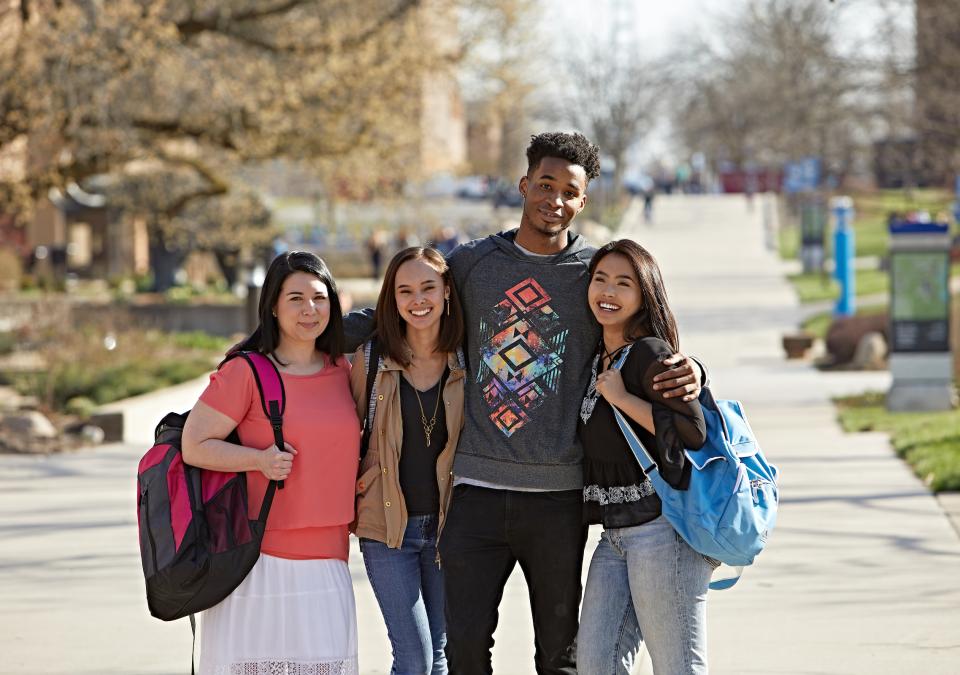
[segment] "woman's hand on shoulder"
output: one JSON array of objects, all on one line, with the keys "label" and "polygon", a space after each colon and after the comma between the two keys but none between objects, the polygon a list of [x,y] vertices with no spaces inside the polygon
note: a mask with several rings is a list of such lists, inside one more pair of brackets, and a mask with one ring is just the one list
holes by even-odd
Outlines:
[{"label": "woman's hand on shoulder", "polygon": [[260,464],[259,468],[266,478],[270,480],[284,480],[289,477],[293,465],[294,457],[297,453],[296,449],[290,444],[285,442],[285,451],[280,451],[275,443],[262,451],[260,455]]},{"label": "woman's hand on shoulder", "polygon": [[596,389],[611,405],[619,406],[620,404],[628,394],[625,387],[620,371],[616,369],[611,368],[604,371],[597,376]]}]

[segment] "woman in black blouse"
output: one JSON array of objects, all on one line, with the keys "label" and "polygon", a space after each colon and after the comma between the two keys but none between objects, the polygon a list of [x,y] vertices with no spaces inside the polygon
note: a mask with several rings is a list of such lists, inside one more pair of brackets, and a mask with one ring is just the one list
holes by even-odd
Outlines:
[{"label": "woman in black blouse", "polygon": [[[705,601],[713,564],[688,546],[661,514],[660,500],[634,458],[616,422],[611,405],[621,410],[656,460],[664,480],[682,489],[689,483],[690,465],[684,452],[698,450],[705,441],[705,421],[698,401],[664,397],[652,378],[668,368],[661,361],[680,350],[677,329],[656,260],[637,243],[626,239],[609,243],[596,253],[590,264],[588,303],[604,334],[593,366],[593,377],[581,409],[580,437],[584,448],[584,513],[587,523],[601,523],[605,529],[591,561],[582,608],[578,647],[578,672],[582,675],[628,674],[641,645],[646,643],[656,675],[675,675],[707,673]],[[612,367],[626,351],[626,358],[620,371]]]}]

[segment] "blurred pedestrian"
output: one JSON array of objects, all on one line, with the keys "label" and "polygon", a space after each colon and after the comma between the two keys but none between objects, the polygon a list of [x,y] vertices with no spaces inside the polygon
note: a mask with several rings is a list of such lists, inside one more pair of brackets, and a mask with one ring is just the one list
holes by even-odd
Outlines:
[{"label": "blurred pedestrian", "polygon": [[655,191],[653,185],[648,185],[643,192],[644,208],[643,206],[644,222],[649,225],[652,225],[653,219],[653,206],[655,195]]},{"label": "blurred pedestrian", "polygon": [[394,238],[394,251],[397,253],[411,247],[420,246],[420,239],[416,234],[406,227],[401,227],[397,229]]},{"label": "blurred pedestrian", "polygon": [[383,256],[386,243],[384,233],[380,230],[373,230],[365,242],[371,265],[372,277],[374,280],[379,279]]},{"label": "blurred pedestrian", "polygon": [[445,256],[449,255],[460,243],[460,236],[456,228],[450,226],[446,226],[437,230],[437,236],[434,242],[434,247],[438,250]]}]

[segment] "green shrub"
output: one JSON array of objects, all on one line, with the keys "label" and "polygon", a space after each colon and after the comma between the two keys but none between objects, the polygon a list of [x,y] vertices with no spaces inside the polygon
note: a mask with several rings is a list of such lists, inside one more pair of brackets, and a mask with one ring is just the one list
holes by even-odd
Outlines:
[{"label": "green shrub", "polygon": [[16,336],[12,331],[4,331],[0,333],[0,355],[5,355],[13,352],[17,343]]},{"label": "green shrub", "polygon": [[192,349],[224,353],[233,342],[229,339],[213,335],[200,331],[192,331],[169,334],[175,346],[185,349]]},{"label": "green shrub", "polygon": [[89,418],[94,411],[97,405],[94,401],[87,397],[81,396],[71,398],[67,401],[64,408],[66,413],[82,418]]},{"label": "green shrub", "polygon": [[894,449],[912,468],[916,474],[935,492],[960,490],[960,410],[937,412],[888,412],[885,407],[885,393],[874,392],[861,395],[835,399],[842,427],[848,432],[865,431],[880,431],[890,433]]},{"label": "green shrub", "polygon": [[95,406],[141,394],[198,377],[212,370],[223,354],[227,340],[197,334],[173,335],[152,331],[112,331],[116,339],[112,349],[105,348],[103,328],[86,326],[64,333],[50,335],[41,351],[48,366],[40,373],[8,374],[12,385],[23,394],[37,396],[49,409],[62,410],[79,407],[77,400],[87,399]]}]

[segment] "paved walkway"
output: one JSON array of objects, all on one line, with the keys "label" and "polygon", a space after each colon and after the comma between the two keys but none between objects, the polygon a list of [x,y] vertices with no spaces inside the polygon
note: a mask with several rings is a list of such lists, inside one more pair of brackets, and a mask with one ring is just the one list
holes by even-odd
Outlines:
[{"label": "paved walkway", "polygon": [[[818,373],[806,364],[782,360],[779,335],[794,327],[800,312],[777,259],[765,248],[759,208],[751,214],[740,197],[658,197],[654,226],[641,225],[634,210],[623,232],[648,246],[660,260],[680,324],[683,348],[708,362],[717,395],[743,399],[768,455],[783,471],[781,518],[768,549],[734,591],[710,594],[710,671],[718,675],[895,673],[956,674],[960,660],[960,540],[937,503],[878,434],[845,435],[837,428],[829,395],[888,387],[886,373]],[[57,457],[0,457],[0,673],[167,674],[188,672],[189,628],[185,621],[166,625],[148,617],[143,598],[134,518],[135,466],[159,414],[189,406],[203,385],[201,380],[123,404],[130,414],[126,443]],[[532,635],[525,586],[516,574],[506,589],[493,659],[497,675],[532,674]],[[362,645],[361,672],[372,675],[390,670],[385,633],[356,550],[351,565],[356,588]]]}]

